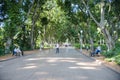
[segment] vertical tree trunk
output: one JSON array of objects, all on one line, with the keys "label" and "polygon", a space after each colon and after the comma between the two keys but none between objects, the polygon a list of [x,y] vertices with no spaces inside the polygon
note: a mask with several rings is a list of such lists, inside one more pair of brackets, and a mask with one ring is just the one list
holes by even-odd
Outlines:
[{"label": "vertical tree trunk", "polygon": [[83,3],[88,11],[90,16],[98,26],[100,28],[103,33],[104,37],[106,41],[106,46],[107,44],[108,50],[114,49],[113,48],[115,47],[115,43],[112,38],[112,37],[109,32],[105,26],[105,22],[104,18],[105,10],[104,11],[105,4],[104,0],[102,0],[100,5],[101,7],[100,6],[101,10],[101,19],[100,23],[97,21],[90,11],[87,4],[86,4],[84,0],[82,0]]},{"label": "vertical tree trunk", "polygon": [[94,38],[90,37],[90,42],[91,46],[90,47],[93,52],[94,50],[94,44],[93,39]]},{"label": "vertical tree trunk", "polygon": [[33,20],[33,24],[31,28],[31,49],[34,49],[35,45],[34,44],[34,28],[35,22]]},{"label": "vertical tree trunk", "polygon": [[104,6],[105,3],[102,1],[101,4],[101,16],[100,27],[103,33],[106,43],[108,50],[108,51],[114,48],[115,44],[112,38],[112,37],[109,32],[105,26],[104,13],[105,15],[104,11],[105,13]]},{"label": "vertical tree trunk", "polygon": [[115,47],[115,43],[112,38],[108,30],[107,29],[103,29],[102,31],[104,34],[105,39],[108,50],[108,51],[113,49]]},{"label": "vertical tree trunk", "polygon": [[37,13],[37,8],[39,8],[39,0],[38,1],[38,2],[33,13],[32,20],[31,33],[31,49],[34,49],[35,47],[34,32],[35,22],[37,20],[36,13],[37,15],[36,11]]},{"label": "vertical tree trunk", "polygon": [[5,46],[5,54],[9,53],[10,52],[10,48],[12,40],[13,39],[9,38],[8,39]]}]

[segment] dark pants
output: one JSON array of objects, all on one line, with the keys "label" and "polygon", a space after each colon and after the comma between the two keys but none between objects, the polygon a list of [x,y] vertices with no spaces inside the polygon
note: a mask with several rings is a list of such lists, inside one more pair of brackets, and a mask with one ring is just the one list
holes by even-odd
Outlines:
[{"label": "dark pants", "polygon": [[96,54],[100,53],[100,50],[98,50],[97,49]]},{"label": "dark pants", "polygon": [[59,53],[59,48],[56,48],[56,53]]},{"label": "dark pants", "polygon": [[18,52],[13,51],[13,54],[11,55],[15,55],[16,57],[17,53]]}]

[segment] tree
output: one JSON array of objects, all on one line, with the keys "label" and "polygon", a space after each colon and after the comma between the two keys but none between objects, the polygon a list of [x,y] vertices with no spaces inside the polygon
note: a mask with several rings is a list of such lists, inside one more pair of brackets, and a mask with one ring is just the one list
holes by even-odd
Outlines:
[{"label": "tree", "polygon": [[[106,41],[106,44],[108,48],[108,50],[110,50],[113,49],[115,47],[115,44],[112,38],[112,37],[109,32],[108,29],[106,28],[106,26],[105,26],[106,24],[105,24],[105,8],[107,5],[106,5],[107,2],[106,2],[103,0],[99,2],[100,8],[101,10],[100,22],[97,21],[91,12],[90,10],[90,6],[88,5],[88,3],[85,2],[85,0],[82,0],[83,3],[83,2],[86,8],[86,9],[88,12],[90,16],[101,30],[103,32],[104,35],[104,37]],[[109,3],[109,2],[108,2]]]}]

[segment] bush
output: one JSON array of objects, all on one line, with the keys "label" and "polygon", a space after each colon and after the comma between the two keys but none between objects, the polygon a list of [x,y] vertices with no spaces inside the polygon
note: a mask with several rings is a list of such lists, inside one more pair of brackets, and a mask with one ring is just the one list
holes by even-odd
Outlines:
[{"label": "bush", "polygon": [[103,50],[107,50],[107,46],[105,45],[101,45],[101,49]]},{"label": "bush", "polygon": [[105,60],[109,62],[115,61],[115,57],[111,57],[113,58],[106,58]]},{"label": "bush", "polygon": [[0,49],[0,56],[3,55],[4,55],[4,49]]},{"label": "bush", "polygon": [[75,43],[74,46],[74,47],[79,49],[80,48],[80,44],[79,43]]},{"label": "bush", "polygon": [[115,57],[115,61],[119,66],[120,64],[120,55],[119,55]]},{"label": "bush", "polygon": [[103,55],[108,58],[110,58],[115,55],[115,52],[112,50],[108,51],[103,51],[102,54]]}]

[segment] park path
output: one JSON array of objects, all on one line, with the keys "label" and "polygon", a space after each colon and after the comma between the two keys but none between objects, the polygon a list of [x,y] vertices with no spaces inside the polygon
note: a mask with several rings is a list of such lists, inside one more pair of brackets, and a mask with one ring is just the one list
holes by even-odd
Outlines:
[{"label": "park path", "polygon": [[71,47],[68,47],[64,48],[60,48],[60,53],[58,54],[55,53],[55,49],[48,50],[42,51],[38,51],[38,53],[33,54],[26,56],[20,57],[6,61],[0,62],[0,80],[120,80],[120,74],[106,67],[99,62],[86,56],[82,54],[78,51]]}]

